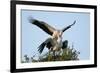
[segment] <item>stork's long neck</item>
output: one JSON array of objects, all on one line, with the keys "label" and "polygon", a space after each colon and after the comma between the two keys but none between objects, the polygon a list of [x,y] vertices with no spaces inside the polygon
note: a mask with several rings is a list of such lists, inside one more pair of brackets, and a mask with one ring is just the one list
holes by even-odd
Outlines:
[{"label": "stork's long neck", "polygon": [[59,43],[62,42],[62,32],[60,31],[55,31],[52,36],[53,39]]},{"label": "stork's long neck", "polygon": [[55,47],[54,46],[53,50],[57,50],[61,49],[62,45],[62,32],[58,31],[55,31],[52,36],[53,41],[54,39]]}]

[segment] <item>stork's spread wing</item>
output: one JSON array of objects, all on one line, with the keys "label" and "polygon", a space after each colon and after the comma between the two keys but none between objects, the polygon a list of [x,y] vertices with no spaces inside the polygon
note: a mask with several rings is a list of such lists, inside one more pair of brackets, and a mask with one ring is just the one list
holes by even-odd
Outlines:
[{"label": "stork's spread wing", "polygon": [[54,34],[52,33],[57,29],[55,29],[46,23],[42,21],[36,20],[38,19],[32,19],[32,18],[28,21],[31,21],[29,22],[37,26],[50,35]]},{"label": "stork's spread wing", "polygon": [[49,38],[45,40],[38,48],[39,53],[41,54],[43,51],[45,46],[49,49],[54,46],[54,43],[52,38]]},{"label": "stork's spread wing", "polygon": [[68,29],[72,27],[70,26],[72,26],[77,22],[75,21],[74,20],[73,24],[70,25],[62,29],[62,32],[66,31]]}]

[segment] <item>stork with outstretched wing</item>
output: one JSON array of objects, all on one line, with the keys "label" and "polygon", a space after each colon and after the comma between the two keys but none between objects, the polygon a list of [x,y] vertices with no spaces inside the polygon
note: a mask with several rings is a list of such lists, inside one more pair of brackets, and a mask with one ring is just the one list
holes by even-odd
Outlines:
[{"label": "stork with outstretched wing", "polygon": [[57,51],[55,50],[60,50],[62,47],[62,49],[66,47],[67,47],[68,42],[66,39],[63,43],[62,40],[62,34],[67,30],[70,28],[72,27],[70,26],[72,26],[77,22],[75,21],[70,25],[66,27],[61,30],[56,29],[52,27],[48,24],[45,22],[32,18],[29,19],[30,23],[31,23],[37,26],[50,35],[51,35],[51,38],[46,39],[38,48],[40,49],[38,49],[39,53],[43,53],[42,52],[44,48],[45,47],[46,47],[50,50]]}]

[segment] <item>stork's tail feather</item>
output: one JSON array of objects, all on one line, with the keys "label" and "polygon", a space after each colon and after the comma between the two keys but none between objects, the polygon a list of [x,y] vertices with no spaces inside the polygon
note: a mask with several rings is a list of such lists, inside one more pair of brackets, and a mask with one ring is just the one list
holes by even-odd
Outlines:
[{"label": "stork's tail feather", "polygon": [[45,45],[44,41],[38,48],[40,48],[38,50],[40,54],[41,54],[45,46]]}]

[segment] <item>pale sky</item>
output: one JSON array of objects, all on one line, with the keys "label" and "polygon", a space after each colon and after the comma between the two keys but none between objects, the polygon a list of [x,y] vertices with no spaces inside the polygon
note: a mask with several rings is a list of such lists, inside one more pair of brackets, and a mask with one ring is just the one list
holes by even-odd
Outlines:
[{"label": "pale sky", "polygon": [[[63,36],[63,40],[68,40],[69,42],[69,46],[72,46],[73,43],[75,49],[80,52],[79,57],[80,60],[88,60],[90,57],[90,15],[89,13],[69,12],[62,12],[58,11],[60,12],[48,11],[39,11],[25,10],[21,10],[21,21],[22,19],[21,23],[22,35],[21,34],[22,40],[22,47],[21,45],[22,53],[22,59],[25,54],[26,54],[30,57],[34,55],[38,56],[39,53],[38,53],[37,49],[40,44],[48,38],[51,36],[47,34],[42,30],[36,26],[30,23],[29,22],[28,18],[31,17],[32,17],[39,20],[44,21],[50,25],[58,29],[62,29],[62,28],[71,24],[76,20],[76,24],[66,31],[64,32]],[[46,49],[42,52],[44,53],[49,50]]]}]

